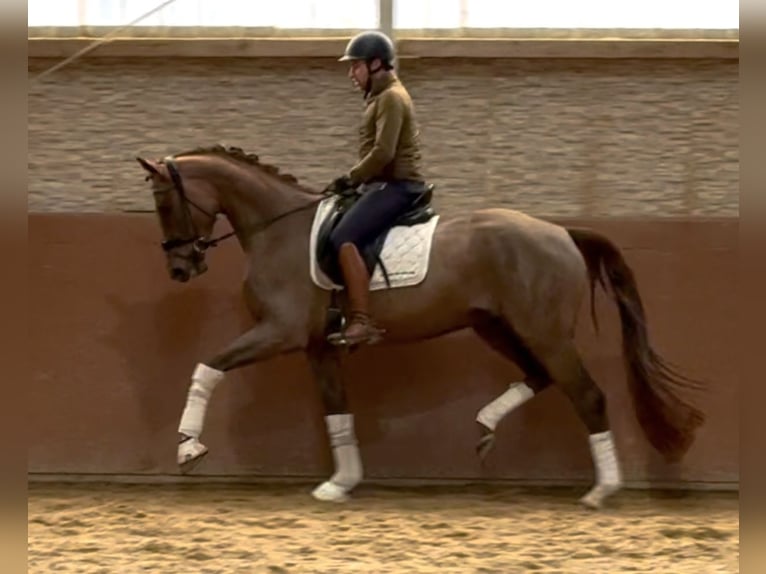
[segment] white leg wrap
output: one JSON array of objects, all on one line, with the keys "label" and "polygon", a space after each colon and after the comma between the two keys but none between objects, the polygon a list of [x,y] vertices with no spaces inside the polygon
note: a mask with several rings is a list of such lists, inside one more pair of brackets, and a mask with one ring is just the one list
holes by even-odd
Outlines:
[{"label": "white leg wrap", "polygon": [[347,499],[347,493],[357,485],[362,479],[363,469],[355,435],[353,421],[353,414],[344,414],[330,415],[325,418],[335,463],[335,472],[329,480],[320,485],[314,490],[313,495],[317,499],[325,501],[343,501]]},{"label": "white leg wrap", "polygon": [[351,489],[361,481],[363,472],[361,459],[358,448],[354,430],[352,413],[326,416],[326,421],[334,456],[336,471],[330,480],[334,483],[344,488]]},{"label": "white leg wrap", "polygon": [[614,443],[611,431],[604,432],[590,435],[589,440],[596,471],[597,484],[610,485],[619,485],[621,482],[621,476]]},{"label": "white leg wrap", "polygon": [[595,467],[596,477],[596,485],[580,500],[587,506],[594,508],[600,508],[606,498],[618,490],[622,483],[621,474],[611,431],[607,431],[590,435],[589,440]]},{"label": "white leg wrap", "polygon": [[198,439],[202,431],[208,402],[215,387],[223,380],[225,373],[209,367],[200,363],[196,367],[192,377],[192,382],[188,392],[186,405],[179,425],[178,432],[191,437]]},{"label": "white leg wrap", "polygon": [[524,403],[534,396],[534,391],[524,382],[510,384],[510,388],[506,392],[484,407],[479,412],[476,420],[492,431],[494,431],[500,420],[511,411]]}]

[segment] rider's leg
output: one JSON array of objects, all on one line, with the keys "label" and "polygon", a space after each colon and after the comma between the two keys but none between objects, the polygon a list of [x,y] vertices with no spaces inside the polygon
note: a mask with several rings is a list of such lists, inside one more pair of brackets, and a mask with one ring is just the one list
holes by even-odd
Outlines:
[{"label": "rider's leg", "polygon": [[351,313],[350,321],[344,332],[331,334],[327,339],[334,344],[356,344],[364,342],[374,342],[382,336],[382,331],[376,328],[370,315],[369,304],[369,288],[370,276],[360,252],[362,247],[372,241],[392,225],[399,216],[408,210],[415,196],[404,185],[388,184],[383,187],[375,187],[364,193],[344,217],[332,234],[330,240],[339,262],[348,296]]},{"label": "rider's leg", "polygon": [[339,264],[343,275],[345,288],[347,293],[350,311],[350,321],[343,333],[334,333],[328,336],[328,341],[334,344],[354,345],[362,342],[373,343],[380,339],[384,332],[375,326],[369,312],[369,285],[370,277],[366,265],[355,244],[351,242],[345,242],[340,247],[338,255]]}]

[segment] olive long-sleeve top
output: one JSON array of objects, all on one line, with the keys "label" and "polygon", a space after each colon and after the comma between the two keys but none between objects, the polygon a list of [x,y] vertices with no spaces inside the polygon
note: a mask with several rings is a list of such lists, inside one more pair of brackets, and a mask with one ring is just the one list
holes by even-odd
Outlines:
[{"label": "olive long-sleeve top", "polygon": [[374,180],[405,180],[422,181],[419,130],[415,116],[413,103],[409,94],[398,78],[391,71],[374,75],[370,92],[366,100],[360,134],[359,161],[349,172],[349,176],[355,185]]}]

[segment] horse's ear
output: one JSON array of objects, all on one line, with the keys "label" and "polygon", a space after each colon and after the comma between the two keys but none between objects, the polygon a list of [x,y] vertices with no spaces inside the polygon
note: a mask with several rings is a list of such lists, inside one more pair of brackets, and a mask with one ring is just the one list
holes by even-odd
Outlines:
[{"label": "horse's ear", "polygon": [[161,172],[157,163],[150,160],[145,159],[141,157],[136,157],[136,159],[141,166],[151,175],[161,175]]}]

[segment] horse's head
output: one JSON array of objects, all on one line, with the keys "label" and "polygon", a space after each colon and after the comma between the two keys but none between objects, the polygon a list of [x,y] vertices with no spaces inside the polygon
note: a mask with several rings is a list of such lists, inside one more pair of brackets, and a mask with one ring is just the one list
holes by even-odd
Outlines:
[{"label": "horse's head", "polygon": [[210,184],[190,176],[182,181],[178,166],[174,160],[167,158],[159,163],[139,157],[137,161],[147,172],[146,180],[152,182],[152,192],[163,235],[162,247],[166,254],[168,271],[172,280],[185,282],[194,277],[202,274],[208,269],[205,260],[205,250],[208,246],[205,240],[212,232],[220,207]]}]

